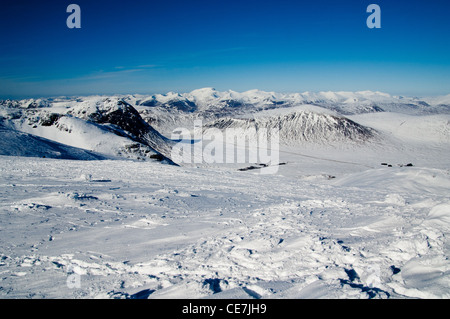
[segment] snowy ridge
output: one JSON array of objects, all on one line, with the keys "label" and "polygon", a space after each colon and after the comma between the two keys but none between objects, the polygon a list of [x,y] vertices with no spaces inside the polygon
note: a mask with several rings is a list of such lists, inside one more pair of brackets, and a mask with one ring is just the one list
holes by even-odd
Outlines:
[{"label": "snowy ridge", "polygon": [[0,155],[12,156],[35,157],[81,160],[95,160],[106,159],[106,157],[102,155],[93,153],[80,148],[76,148],[37,136],[5,127],[0,121]]},{"label": "snowy ridge", "polygon": [[72,106],[81,104],[85,106],[100,103],[105,100],[122,100],[141,109],[145,107],[158,107],[186,112],[200,111],[204,112],[220,110],[224,111],[248,107],[259,110],[264,109],[295,106],[305,104],[313,104],[338,111],[343,114],[354,114],[385,111],[400,111],[408,113],[450,113],[450,95],[431,97],[418,97],[396,96],[381,92],[366,91],[348,92],[344,91],[334,92],[316,92],[288,93],[268,92],[255,89],[243,92],[229,91],[218,91],[213,88],[203,88],[186,93],[169,92],[165,94],[144,95],[138,94],[107,96],[64,97],[16,100],[0,100],[0,107],[5,108],[21,108],[26,109],[47,107]]},{"label": "snowy ridge", "polygon": [[108,156],[138,159],[165,159],[169,161],[170,141],[165,138],[144,121],[133,107],[117,98],[94,97],[89,99],[81,99],[71,100],[66,103],[58,101],[52,106],[41,108],[6,107],[2,108],[2,116],[9,126],[20,131],[35,135],[74,147],[94,151]]},{"label": "snowy ridge", "polygon": [[286,93],[268,92],[257,90],[252,90],[244,92],[226,91],[221,92],[211,88],[203,88],[187,93],[178,93],[170,92],[166,94],[157,94],[149,96],[139,95],[130,95],[123,97],[124,100],[136,106],[144,120],[166,135],[179,126],[191,126],[194,120],[202,119],[204,123],[214,121],[221,118],[237,118],[253,116],[258,116],[262,112],[270,111],[274,114],[290,113],[299,108],[318,108],[314,112],[333,114],[343,116],[389,112],[416,115],[439,114],[450,114],[450,96],[424,98],[396,96],[381,92],[364,91],[356,92],[318,92]]},{"label": "snowy ridge", "polygon": [[185,112],[201,111],[202,112],[226,110],[245,107],[259,110],[273,108],[288,107],[305,104],[313,104],[338,111],[342,114],[354,114],[387,111],[399,111],[411,113],[425,113],[450,112],[450,96],[424,98],[395,96],[381,92],[364,91],[354,92],[320,92],[286,93],[267,92],[258,90],[252,90],[244,92],[227,91],[221,92],[211,88],[203,88],[187,93],[176,93],[158,94],[147,97],[128,97],[140,106],[159,107],[170,109],[175,109]]},{"label": "snowy ridge", "polygon": [[[231,119],[233,118],[220,119],[206,125],[204,130],[206,134],[212,128],[217,128],[221,130],[225,130],[231,128],[240,130],[242,135],[249,136],[253,132],[257,134],[260,129],[264,129],[269,132],[272,130],[278,130],[281,143],[288,145],[297,145],[304,142],[309,143],[315,143],[329,145],[336,143],[350,143],[355,142],[364,143],[376,137],[375,131],[358,124],[344,117],[305,111],[301,111],[278,116],[250,119]],[[257,136],[250,136],[253,140],[257,140]]]},{"label": "snowy ridge", "polygon": [[69,109],[68,113],[81,118],[100,124],[112,125],[117,134],[126,134],[130,138],[135,141],[148,146],[168,159],[170,159],[170,153],[172,142],[157,131],[150,125],[142,119],[138,111],[131,105],[121,99],[107,98],[100,101],[96,101],[95,104],[91,103],[82,103]]}]

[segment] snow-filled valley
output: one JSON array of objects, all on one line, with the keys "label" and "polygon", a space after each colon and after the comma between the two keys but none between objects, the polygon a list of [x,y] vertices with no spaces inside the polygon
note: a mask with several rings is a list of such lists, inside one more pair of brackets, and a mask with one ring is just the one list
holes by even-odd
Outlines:
[{"label": "snow-filled valley", "polygon": [[[240,92],[200,89],[186,94],[105,96],[6,101],[0,101],[0,298],[366,298],[450,298],[450,97],[422,98],[395,97],[379,92],[333,92],[284,94],[258,91]],[[264,163],[184,163],[173,160],[171,150],[177,142],[171,138],[171,131],[180,127],[194,131],[194,120],[203,120],[202,133],[230,128],[248,136],[263,129],[279,129],[279,164],[266,175]]]}]

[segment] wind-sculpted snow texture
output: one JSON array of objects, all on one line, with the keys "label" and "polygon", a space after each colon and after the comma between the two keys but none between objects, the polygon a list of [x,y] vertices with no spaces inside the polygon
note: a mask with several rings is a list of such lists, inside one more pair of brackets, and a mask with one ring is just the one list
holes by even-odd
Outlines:
[{"label": "wind-sculpted snow texture", "polygon": [[[319,183],[278,175],[260,175],[227,170],[183,168],[150,162],[114,161],[76,161],[1,157],[1,271],[0,294],[2,298],[128,298],[141,291],[151,291],[150,298],[403,298],[408,297],[431,298],[448,298],[449,273],[448,250],[450,173],[444,170],[421,168],[380,168]],[[68,285],[69,276],[79,276],[79,286]],[[210,280],[216,280],[218,289],[211,289]],[[372,274],[376,275],[372,282],[366,279]]]},{"label": "wind-sculpted snow texture", "polygon": [[[379,92],[332,92],[283,94],[255,91],[239,93],[201,89],[186,94],[102,96],[4,101],[0,103],[0,134],[0,298],[408,298],[450,298],[449,232],[450,228],[450,121],[448,97],[430,98],[395,97]],[[278,128],[280,132],[280,165],[275,174],[260,174],[259,170],[246,167],[265,167],[259,163],[171,165],[170,151],[175,142],[169,139],[171,131],[178,126],[193,130],[195,119],[203,119],[203,130],[235,128],[245,133],[256,128]]]}]

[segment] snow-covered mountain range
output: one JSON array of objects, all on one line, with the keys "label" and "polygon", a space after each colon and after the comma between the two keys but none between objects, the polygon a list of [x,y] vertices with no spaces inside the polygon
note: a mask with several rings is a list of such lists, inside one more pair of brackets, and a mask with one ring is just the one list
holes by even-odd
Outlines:
[{"label": "snow-covered mountain range", "polygon": [[[187,93],[173,93],[149,95],[125,95],[48,98],[0,101],[0,116],[4,129],[19,131],[73,147],[101,154],[102,156],[165,160],[171,162],[171,150],[174,144],[170,139],[170,134],[176,127],[185,127],[192,130],[193,120],[202,119],[205,129],[216,128],[223,129],[230,128],[246,130],[255,128],[280,129],[281,144],[293,146],[309,143],[325,145],[380,142],[380,137],[378,130],[366,121],[363,125],[350,117],[377,113],[402,114],[406,116],[428,116],[439,114],[450,114],[450,95],[426,98],[395,96],[380,92],[326,92],[280,93],[255,90],[244,92],[227,91],[221,92],[211,88],[203,88]],[[448,127],[439,132],[445,140]],[[4,144],[3,154],[8,154],[8,148]]]},{"label": "snow-covered mountain range", "polygon": [[[46,101],[41,105],[42,100],[34,101],[4,101],[2,107],[3,127],[10,130],[23,132],[73,147],[96,152],[110,158],[125,157],[124,158],[166,160],[170,162],[168,155],[170,151],[170,141],[160,134],[142,119],[136,109],[119,98],[103,98],[87,98],[81,101],[79,99],[69,100],[64,103],[57,101]],[[8,148],[4,147],[3,153],[7,152]]]},{"label": "snow-covered mountain range", "polygon": [[[208,88],[181,94],[90,96],[0,101],[0,215],[0,298],[244,298],[449,298],[450,266],[449,256],[450,208],[450,96],[429,98],[397,97],[378,92],[273,93],[254,90],[246,92],[221,92]],[[184,128],[192,138],[185,146],[204,145],[212,159],[235,146],[232,140],[207,139],[215,133],[230,130],[239,138],[250,138],[259,131],[279,130],[279,162],[272,166],[260,160],[234,163],[202,162],[187,163],[173,161],[172,150],[181,144],[172,134]],[[273,169],[271,174],[260,174],[264,169]]]},{"label": "snow-covered mountain range", "polygon": [[360,113],[401,110],[410,113],[423,113],[450,112],[450,95],[439,97],[421,98],[415,97],[393,96],[387,93],[367,91],[353,92],[320,92],[286,93],[267,92],[258,90],[252,90],[244,92],[227,91],[221,92],[211,88],[205,88],[182,94],[171,92],[164,94],[157,94],[150,96],[130,96],[126,98],[133,102],[137,105],[170,108],[188,112],[199,111],[205,111],[241,108],[246,107],[255,110],[294,106],[306,104],[316,105],[337,111],[342,114],[356,114]]}]

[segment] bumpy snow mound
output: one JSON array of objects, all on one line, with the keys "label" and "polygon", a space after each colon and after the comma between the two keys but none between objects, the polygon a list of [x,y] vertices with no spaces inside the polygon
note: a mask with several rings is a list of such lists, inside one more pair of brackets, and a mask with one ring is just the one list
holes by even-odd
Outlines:
[{"label": "bumpy snow mound", "polygon": [[340,117],[328,114],[322,114],[304,111],[305,112],[296,112],[288,114],[263,118],[245,119],[221,119],[205,125],[205,133],[214,128],[222,130],[228,129],[241,130],[243,135],[247,135],[251,136],[252,131],[256,134],[263,128],[269,134],[274,130],[278,130],[279,134],[280,143],[292,145],[298,143],[310,143],[331,144],[339,142],[365,142],[377,137],[376,131],[358,124],[345,117]]},{"label": "bumpy snow mound", "polygon": [[[408,167],[408,169],[397,167],[393,167],[388,170],[384,169],[379,169],[369,170],[353,174],[337,179],[333,184],[337,186],[371,189],[383,189],[394,193],[401,192],[407,193],[438,194],[447,194],[450,187],[450,172],[440,169]],[[390,197],[389,201],[391,204],[394,199]],[[433,185],[433,188],[427,188],[427,185]]]}]

